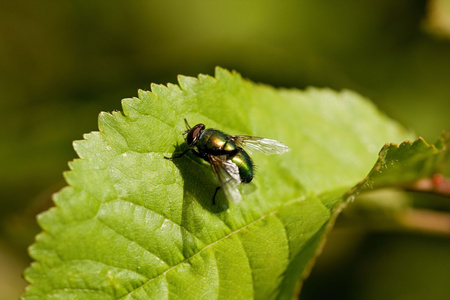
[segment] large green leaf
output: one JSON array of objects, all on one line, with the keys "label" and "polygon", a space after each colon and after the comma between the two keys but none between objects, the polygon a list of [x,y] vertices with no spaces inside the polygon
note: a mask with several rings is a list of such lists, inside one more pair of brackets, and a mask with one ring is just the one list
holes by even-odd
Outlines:
[{"label": "large green leaf", "polygon": [[[376,161],[379,150],[386,142],[400,142],[413,136],[400,126],[377,111],[373,105],[359,95],[349,91],[335,92],[327,89],[281,90],[243,80],[239,74],[217,69],[215,78],[202,75],[198,78],[180,77],[178,85],[152,85],[152,92],[140,91],[139,98],[124,99],[123,112],[101,113],[99,120],[99,131],[85,135],[84,140],[75,142],[74,147],[80,158],[70,163],[71,170],[64,175],[69,185],[53,197],[56,207],[40,215],[39,222],[43,230],[29,251],[35,260],[25,274],[30,284],[24,298],[105,299],[129,298],[140,299],[251,299],[290,298],[300,278],[306,276],[327,232],[344,202],[358,193],[361,187],[374,186],[379,181],[386,185],[394,185],[432,174],[438,162],[444,143],[437,148],[419,140],[410,145],[407,155],[394,145],[385,146],[376,165],[384,163],[377,174],[376,168],[366,177]],[[184,127],[183,117],[193,125],[200,122],[228,133],[262,136],[282,141],[291,148],[291,152],[276,156],[266,156],[257,153],[252,156],[258,167],[254,182],[242,187],[243,201],[230,204],[220,191],[213,206],[212,198],[216,184],[210,167],[191,154],[171,162],[162,158],[180,149]],[[407,162],[421,159],[430,162],[425,172],[416,171],[417,164]],[[399,166],[407,168],[408,172],[395,172]],[[399,154],[391,160],[391,153]],[[412,174],[405,179],[402,174]],[[383,170],[385,175],[376,177]]]}]

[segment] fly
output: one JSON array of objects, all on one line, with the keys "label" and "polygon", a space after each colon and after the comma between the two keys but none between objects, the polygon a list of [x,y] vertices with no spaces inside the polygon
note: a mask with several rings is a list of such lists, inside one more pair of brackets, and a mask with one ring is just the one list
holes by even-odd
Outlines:
[{"label": "fly", "polygon": [[258,151],[267,155],[284,153],[290,150],[289,147],[279,141],[260,137],[237,135],[233,136],[212,128],[206,128],[204,124],[198,124],[191,128],[186,119],[184,119],[187,130],[183,132],[188,148],[179,154],[168,157],[164,156],[165,159],[170,159],[180,158],[190,150],[198,157],[206,161],[211,165],[219,185],[216,189],[213,196],[213,205],[215,205],[215,198],[219,189],[222,188],[227,199],[238,203],[241,199],[241,195],[238,189],[239,183],[248,183],[252,181],[254,173],[254,164],[247,152]]}]

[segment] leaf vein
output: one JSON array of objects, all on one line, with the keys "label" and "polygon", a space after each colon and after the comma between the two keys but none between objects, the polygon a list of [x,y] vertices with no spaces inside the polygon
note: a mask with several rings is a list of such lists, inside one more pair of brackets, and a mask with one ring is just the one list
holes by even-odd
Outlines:
[{"label": "leaf vein", "polygon": [[171,222],[179,227],[183,230],[188,233],[194,237],[198,240],[205,244],[206,244],[206,242],[202,240],[192,232],[191,232],[184,227],[180,224],[179,224],[162,213],[157,211],[153,209],[126,199],[119,198],[119,200],[124,201],[143,208],[144,209],[154,213],[162,217],[167,220],[171,221]]},{"label": "leaf vein", "polygon": [[133,293],[138,289],[150,283],[156,279],[162,276],[164,276],[170,271],[177,268],[179,266],[180,266],[191,259],[195,256],[212,247],[216,244],[238,233],[248,227],[254,224],[263,220],[268,217],[277,213],[277,209],[264,215],[240,228],[236,230],[231,232],[225,236],[210,244],[201,249],[197,252],[179,263],[178,264],[171,267],[162,273],[150,279],[139,287],[132,291],[128,294],[125,296],[129,296]]},{"label": "leaf vein", "polygon": [[167,265],[171,265],[170,264],[154,253],[147,249],[142,245],[135,241],[131,239],[125,235],[119,232],[115,229],[107,224],[105,222],[98,218],[99,221],[104,225],[113,231],[118,235],[123,237],[132,243],[134,243],[143,249],[150,254],[156,257]]},{"label": "leaf vein", "polygon": [[75,259],[64,259],[63,261],[67,263],[68,262],[91,262],[103,265],[109,267],[121,270],[129,271],[137,274],[141,275],[147,279],[148,279],[148,276],[146,274],[142,273],[122,267],[114,265],[97,260],[86,258],[81,259],[77,258]]}]

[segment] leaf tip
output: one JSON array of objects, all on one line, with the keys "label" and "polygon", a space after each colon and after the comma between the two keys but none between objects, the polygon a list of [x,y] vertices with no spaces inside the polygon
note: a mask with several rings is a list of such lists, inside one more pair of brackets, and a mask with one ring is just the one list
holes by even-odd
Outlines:
[{"label": "leaf tip", "polygon": [[178,75],[177,78],[177,80],[181,89],[183,90],[187,90],[191,87],[195,85],[197,83],[198,79],[190,76]]}]

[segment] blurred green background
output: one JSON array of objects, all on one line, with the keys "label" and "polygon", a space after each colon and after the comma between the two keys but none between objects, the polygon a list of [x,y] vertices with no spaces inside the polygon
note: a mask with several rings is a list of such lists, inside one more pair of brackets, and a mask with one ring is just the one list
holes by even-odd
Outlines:
[{"label": "blurred green background", "polygon": [[[442,130],[450,127],[450,41],[449,37],[450,7],[448,1],[341,0],[337,1],[9,1],[0,2],[0,100],[2,110],[0,148],[0,299],[16,299],[26,285],[20,274],[29,263],[26,249],[38,231],[35,215],[51,206],[51,195],[65,185],[61,172],[68,169],[67,162],[76,157],[70,142],[82,138],[82,134],[97,129],[97,116],[100,111],[121,110],[120,99],[137,95],[137,89],[149,89],[149,83],[176,83],[177,74],[196,76],[200,73],[213,74],[216,65],[235,70],[251,80],[276,86],[304,88],[310,86],[352,89],[371,99],[386,113],[431,142],[435,141]],[[333,235],[302,293],[304,299],[448,299],[450,272],[450,243],[448,236],[398,232],[346,231],[342,240],[339,229]],[[337,247],[344,243],[349,246],[339,252]]]}]

